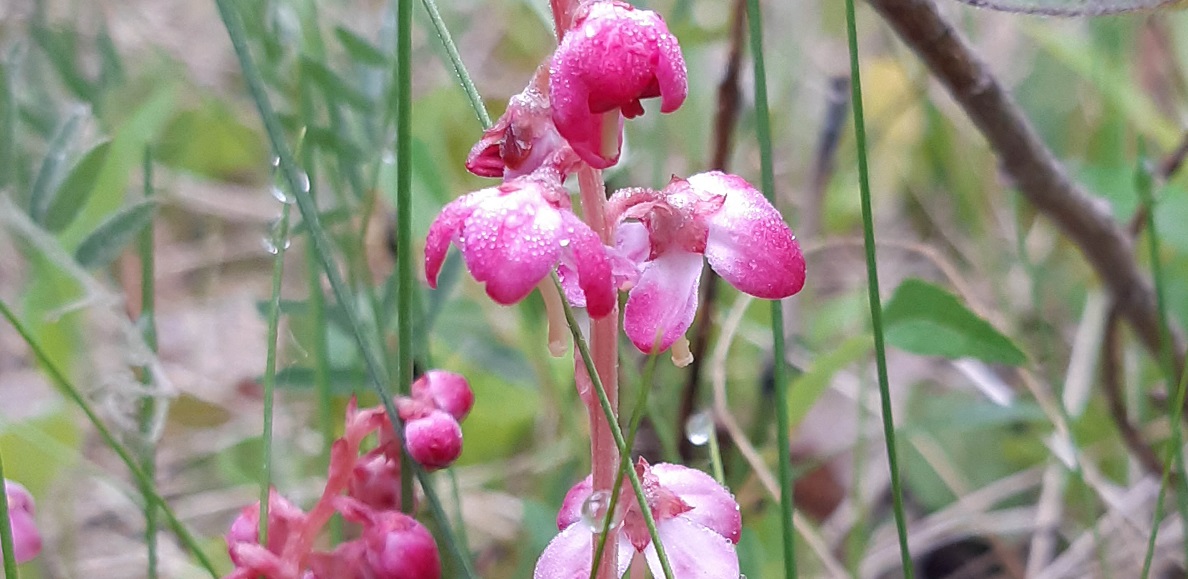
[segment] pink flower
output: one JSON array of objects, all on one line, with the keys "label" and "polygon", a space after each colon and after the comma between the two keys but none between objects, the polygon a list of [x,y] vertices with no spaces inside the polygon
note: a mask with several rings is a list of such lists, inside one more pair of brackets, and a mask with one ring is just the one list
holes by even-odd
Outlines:
[{"label": "pink flower", "polygon": [[17,563],[23,563],[31,560],[38,555],[42,547],[42,540],[34,518],[35,510],[33,497],[25,487],[15,482],[4,480],[5,492],[9,510],[9,521],[12,528],[14,557]]},{"label": "pink flower", "polygon": [[576,155],[557,131],[552,118],[552,109],[540,86],[547,82],[547,76],[539,72],[526,89],[510,99],[506,110],[494,125],[485,131],[482,138],[471,149],[466,164],[467,169],[477,176],[509,179],[529,174],[544,166],[550,167],[563,175],[568,174],[577,160]]},{"label": "pink flower", "polygon": [[572,266],[576,269],[591,317],[598,318],[610,314],[615,304],[615,294],[611,285],[611,272],[605,248],[594,231],[569,210],[569,197],[556,174],[544,175],[538,172],[532,176],[520,177],[494,187],[473,192],[448,204],[430,227],[426,243],[426,274],[429,285],[434,288],[450,242],[458,246],[469,270],[476,280],[485,284],[488,295],[496,302],[507,305],[523,300],[559,263]]},{"label": "pink flower", "polygon": [[624,330],[637,348],[646,353],[665,351],[688,329],[695,315],[704,254],[712,269],[738,290],[763,299],[781,299],[799,292],[805,280],[805,262],[796,239],[777,210],[743,178],[715,171],[673,180],[664,190],[630,189],[617,192],[609,202],[613,218],[636,220],[620,223],[617,236],[617,251],[640,264],[639,278],[631,289],[624,311]]},{"label": "pink flower", "polygon": [[554,55],[551,65],[550,94],[553,119],[559,132],[582,159],[594,168],[605,168],[617,163],[622,137],[622,117],[632,118],[643,114],[641,99],[661,96],[661,112],[674,112],[683,102],[687,94],[686,68],[677,39],[669,32],[662,18],[655,12],[637,9],[619,0],[596,0],[582,5],[575,15],[572,28],[566,33]]},{"label": "pink flower", "polygon": [[[675,464],[658,464],[651,467],[641,458],[635,469],[640,476],[648,506],[656,522],[657,531],[676,579],[739,577],[738,560],[734,545],[741,531],[741,516],[736,502],[728,491],[703,472]],[[590,577],[594,531],[602,522],[585,522],[582,515],[583,505],[591,496],[592,479],[588,477],[569,490],[558,516],[559,535],[551,541],[537,562],[534,579],[569,579]],[[623,575],[635,554],[643,554],[654,576],[663,577],[658,556],[640,512],[634,493],[627,489],[618,503],[625,508],[618,546],[617,575]]]}]

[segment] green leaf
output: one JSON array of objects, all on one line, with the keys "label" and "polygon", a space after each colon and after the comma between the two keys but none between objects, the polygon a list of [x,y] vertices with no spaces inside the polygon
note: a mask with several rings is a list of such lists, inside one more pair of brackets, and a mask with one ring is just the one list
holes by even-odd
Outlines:
[{"label": "green leaf", "polygon": [[76,134],[80,124],[86,113],[80,109],[73,112],[61,125],[49,142],[46,152],[32,186],[30,197],[29,213],[35,222],[43,224],[53,199],[52,195],[61,179],[64,164],[68,155],[70,144]]},{"label": "green leaf", "polygon": [[132,240],[151,223],[157,204],[152,201],[141,201],[114,214],[100,225],[82,241],[75,253],[75,259],[85,268],[91,269],[103,267],[111,263]]},{"label": "green leaf", "polygon": [[789,428],[795,428],[829,386],[833,377],[837,372],[866,355],[874,344],[868,335],[860,335],[851,337],[832,350],[814,360],[811,368],[791,382],[788,391]]},{"label": "green leaf", "polygon": [[902,350],[918,354],[951,358],[975,358],[988,362],[1019,366],[1026,362],[1026,355],[1008,338],[964,306],[954,295],[935,285],[916,279],[908,279],[901,284],[884,308],[884,321],[888,343]]},{"label": "green leaf", "polygon": [[50,200],[42,223],[50,232],[58,232],[72,223],[95,189],[98,177],[108,159],[111,142],[107,140],[88,151],[72,169]]},{"label": "green leaf", "polygon": [[335,28],[334,34],[354,61],[359,64],[381,67],[388,66],[388,57],[385,53],[368,41],[342,26]]}]

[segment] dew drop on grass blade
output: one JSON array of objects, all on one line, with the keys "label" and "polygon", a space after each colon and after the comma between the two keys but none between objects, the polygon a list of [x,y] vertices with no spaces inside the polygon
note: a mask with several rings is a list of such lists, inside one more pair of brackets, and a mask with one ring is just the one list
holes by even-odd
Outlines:
[{"label": "dew drop on grass blade", "polygon": [[1148,11],[1188,7],[1188,0],[958,0],[964,3],[977,7],[1011,12],[1041,15],[1074,17],[1083,16],[1098,16],[1128,12]]}]

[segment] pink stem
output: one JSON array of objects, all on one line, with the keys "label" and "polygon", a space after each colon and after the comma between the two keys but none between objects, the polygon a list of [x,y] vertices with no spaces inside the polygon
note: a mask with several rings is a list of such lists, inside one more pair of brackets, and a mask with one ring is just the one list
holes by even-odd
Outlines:
[{"label": "pink stem", "polygon": [[[590,396],[582,396],[587,401],[591,432],[591,446],[593,490],[610,492],[619,466],[620,457],[608,422],[579,357],[575,357],[580,390],[584,387]],[[590,349],[594,365],[615,415],[618,411],[618,350],[618,312],[616,307],[609,315],[591,322]],[[614,226],[607,221],[605,188],[600,171],[583,164],[578,175],[584,219],[600,236],[604,244],[613,244]],[[617,528],[609,530],[598,575],[598,579],[614,579],[616,575],[617,547]]]}]

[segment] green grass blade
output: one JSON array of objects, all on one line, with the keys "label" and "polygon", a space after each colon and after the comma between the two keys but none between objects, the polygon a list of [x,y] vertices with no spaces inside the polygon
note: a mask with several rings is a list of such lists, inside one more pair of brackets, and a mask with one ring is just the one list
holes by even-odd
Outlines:
[{"label": "green grass blade", "polygon": [[851,71],[851,103],[853,112],[863,224],[863,229],[868,285],[869,307],[871,315],[885,444],[889,465],[894,515],[896,524],[903,574],[908,579],[914,578],[914,570],[909,548],[900,477],[896,439],[890,399],[883,324],[879,290],[867,150],[854,0],[846,0],[846,22]]},{"label": "green grass blade", "polygon": [[[771,306],[771,329],[773,337],[773,367],[777,429],[778,473],[781,491],[780,496],[781,521],[784,568],[786,578],[797,577],[793,515],[794,506],[790,442],[790,430],[787,406],[788,387],[785,354],[783,311],[780,301],[772,301]],[[762,17],[758,0],[748,0],[746,5],[748,29],[753,66],[756,118],[756,131],[760,154],[762,191],[775,206],[776,201],[772,152],[772,146],[762,32]]]},{"label": "green grass blade", "polygon": [[[412,196],[411,187],[412,169],[411,110],[412,106],[411,89],[411,34],[412,0],[395,0],[397,17],[396,60],[395,78],[396,88],[396,225],[397,349],[398,387],[402,395],[410,395],[413,378],[413,267],[411,230],[412,210]],[[402,453],[401,494],[403,511],[412,513],[414,493],[410,474],[411,460],[407,453]]]},{"label": "green grass blade", "polygon": [[272,467],[273,424],[276,376],[277,341],[279,329],[281,290],[284,268],[284,258],[289,242],[289,233],[290,205],[283,204],[280,221],[275,231],[270,232],[268,251],[274,255],[268,316],[266,355],[266,367],[262,378],[263,396],[263,429],[262,436],[263,454],[261,468],[260,510],[259,523],[259,540],[261,545],[267,546]]},{"label": "green grass blade", "polygon": [[[140,231],[138,241],[138,251],[141,268],[141,306],[137,323],[147,347],[155,354],[157,350],[157,338],[155,308],[155,257],[151,212],[149,218]],[[156,471],[155,442],[151,437],[155,425],[156,397],[151,393],[141,399],[139,411],[139,431],[145,444],[140,456],[141,464],[150,479],[155,479]],[[140,489],[145,498],[144,515],[146,524],[144,534],[147,552],[146,575],[148,579],[155,579],[158,575],[158,515],[146,489]],[[154,195],[152,151],[146,146],[143,158],[144,202],[151,202]],[[152,374],[143,368],[142,380],[148,385],[153,379]],[[80,250],[88,244],[85,240],[80,246]]]},{"label": "green grass blade", "polygon": [[438,35],[442,42],[452,67],[460,82],[477,117],[480,121],[484,129],[489,128],[492,122],[484,104],[463,62],[450,33],[443,20],[434,0],[421,0]]},{"label": "green grass blade", "polygon": [[4,300],[0,300],[0,313],[18,333],[30,348],[50,377],[70,400],[82,410],[107,446],[113,450],[128,469],[141,489],[145,491],[160,513],[164,515],[181,543],[210,575],[216,579],[219,575],[195,538],[189,530],[180,520],[155,489],[150,478],[139,465],[130,451],[121,444],[103,422],[84,396],[48,356],[41,344],[15,315]]}]

